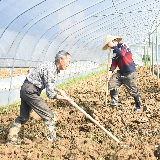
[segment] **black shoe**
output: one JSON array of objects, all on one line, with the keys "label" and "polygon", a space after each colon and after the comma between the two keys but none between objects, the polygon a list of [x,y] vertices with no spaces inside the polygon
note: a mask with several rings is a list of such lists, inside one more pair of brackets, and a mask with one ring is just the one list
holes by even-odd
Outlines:
[{"label": "black shoe", "polygon": [[141,112],[142,111],[142,107],[136,107],[135,113],[136,112]]},{"label": "black shoe", "polygon": [[115,89],[111,90],[110,91],[111,99],[112,101],[106,105],[111,106],[118,106],[118,91]]},{"label": "black shoe", "polygon": [[140,96],[138,95],[135,97],[134,98],[136,104],[136,108],[135,112],[141,112],[142,110],[141,104],[140,101]]},{"label": "black shoe", "polygon": [[107,104],[109,106],[118,106],[118,102],[113,100],[113,101]]}]

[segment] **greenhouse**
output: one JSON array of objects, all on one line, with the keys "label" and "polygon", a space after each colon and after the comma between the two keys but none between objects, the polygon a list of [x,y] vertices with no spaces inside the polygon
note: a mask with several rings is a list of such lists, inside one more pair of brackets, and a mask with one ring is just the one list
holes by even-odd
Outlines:
[{"label": "greenhouse", "polygon": [[[1,115],[0,132],[0,159],[24,159],[28,160],[41,159],[88,159],[107,160],[142,159],[140,160],[160,159],[160,82],[159,78],[160,60],[160,0],[154,0],[61,0],[0,0],[0,15],[1,19],[0,28],[0,111]],[[68,104],[67,102],[59,99],[49,98],[49,89],[46,87],[42,88],[41,97],[45,104],[53,111],[55,120],[56,142],[48,141],[45,135],[43,122],[44,118],[31,105],[31,112],[28,121],[24,122],[19,132],[20,140],[15,144],[7,144],[7,138],[12,122],[21,114],[20,107],[22,104],[22,98],[20,94],[27,77],[27,83],[29,84],[29,76],[42,64],[55,63],[58,67],[55,57],[61,52],[69,53],[70,59],[70,63],[67,69],[59,69],[59,73],[55,77],[53,84],[57,89],[53,89],[58,96],[58,89],[62,89],[73,100],[75,105]],[[113,99],[108,87],[111,87],[111,81],[106,79],[110,69],[114,67],[115,53],[115,45],[111,47],[107,40],[107,49],[103,49],[108,36],[118,37],[112,40],[113,44],[119,39],[118,43],[127,47],[127,52],[131,53],[136,74],[137,92],[140,96],[141,108],[141,112],[135,112],[136,102],[134,98],[133,89],[130,94],[127,84],[122,81],[118,89],[117,99],[117,106],[106,106]],[[115,68],[114,73],[125,64],[116,61],[119,67]],[[128,66],[133,64],[125,60]],[[46,86],[44,78],[42,78],[44,87]],[[117,54],[123,52],[122,47]],[[36,74],[38,77],[41,72]],[[80,108],[79,111],[76,106]]]}]

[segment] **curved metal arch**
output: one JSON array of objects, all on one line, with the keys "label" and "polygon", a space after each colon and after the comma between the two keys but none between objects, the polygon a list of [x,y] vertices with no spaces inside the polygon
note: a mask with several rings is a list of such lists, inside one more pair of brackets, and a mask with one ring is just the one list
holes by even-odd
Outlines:
[{"label": "curved metal arch", "polygon": [[[83,47],[79,52],[78,57],[82,52],[82,50],[86,47]],[[72,52],[76,53],[74,52],[77,52],[78,49],[75,49],[77,50]],[[91,44],[91,41],[86,44],[87,46],[90,42]],[[95,42],[96,41],[92,42],[95,43]],[[92,41],[94,40],[93,38]],[[82,44],[84,41],[81,43]],[[96,38],[95,37],[95,39],[96,39]],[[75,54],[74,54],[74,55],[75,55]]]},{"label": "curved metal arch", "polygon": [[[80,37],[83,38],[89,35],[90,34],[91,34],[99,30],[99,29],[103,29],[101,28],[98,29],[88,34],[85,34],[87,35]],[[75,38],[78,38],[76,37],[80,36],[86,32],[88,31],[86,31],[84,32],[83,33],[76,36]],[[69,42],[68,43],[67,45],[66,43],[65,49],[67,47],[70,42],[71,44],[71,42],[73,39]],[[75,45],[80,39],[79,39],[73,44]],[[102,24],[102,23],[101,22],[101,24]],[[97,27],[97,26],[96,25],[96,27]],[[94,28],[94,27],[93,26],[93,28]]]},{"label": "curved metal arch", "polygon": [[[101,19],[97,20],[89,24],[89,25],[87,25],[85,27],[83,27],[70,34],[70,35],[69,35],[61,42],[60,45],[57,47],[57,49],[56,49],[57,52],[59,50],[60,46],[71,36],[80,31],[80,30],[83,30],[84,28],[89,27],[91,25],[105,18],[105,17],[102,18]],[[69,43],[71,43],[73,40],[72,38],[71,41],[66,44],[64,48],[64,51],[66,47],[68,46]],[[85,33],[84,32],[74,37],[74,38],[77,38],[79,36]],[[89,29],[85,31],[86,32],[91,29]],[[96,26],[96,27],[98,27]],[[94,27],[93,27],[94,28]],[[91,28],[92,29],[92,28]]]},{"label": "curved metal arch", "polygon": [[[86,50],[90,50],[88,49],[92,47],[92,45],[93,45],[99,41],[101,41],[101,39],[93,42],[92,42],[91,41],[86,44],[85,46],[89,44],[89,43],[93,43],[87,48],[87,49],[84,47],[81,49],[78,55],[79,55],[83,52],[85,52],[83,50],[85,49]],[[104,40],[104,36],[102,39]],[[95,39],[91,40],[93,41]],[[76,52],[78,50],[77,48]]]},{"label": "curved metal arch", "polygon": [[[78,47],[76,50],[76,51],[74,51],[74,55],[75,53],[76,52],[77,52],[78,48],[79,50],[80,46],[81,45],[85,42],[87,41],[85,41],[81,42],[81,43]],[[70,52],[73,47],[79,40],[80,42],[80,39],[78,39],[74,44],[74,45],[73,44],[69,51]],[[111,31],[114,29],[110,27],[102,31],[104,32],[105,30],[112,29]],[[86,35],[82,37],[81,38],[81,39],[89,35],[90,34]],[[88,40],[92,38],[94,37],[91,37],[86,40]],[[102,34],[103,35],[106,33]],[[100,32],[99,34],[101,34]],[[97,38],[96,36],[95,38]],[[100,27],[100,29],[101,29],[101,28]],[[98,28],[98,30],[99,30],[99,29]],[[97,30],[96,29],[96,31],[97,31]],[[95,32],[95,31],[94,30],[94,32]],[[93,40],[94,39],[92,39],[92,40]]]},{"label": "curved metal arch", "polygon": [[[69,36],[70,36],[83,29],[84,28],[88,27],[89,25],[87,26],[86,26],[72,33],[64,39],[59,46],[58,46],[56,51],[58,51],[58,50],[62,44],[63,43],[69,38]],[[96,27],[100,26],[105,23],[108,23],[106,22],[107,21],[103,22],[92,28],[90,28],[84,32],[80,34],[75,37],[74,38],[74,39],[83,34],[89,30],[90,30]],[[108,16],[104,17],[96,21],[91,23],[90,26],[92,24],[97,22],[107,17]],[[67,47],[69,43],[70,43],[74,40],[72,38],[70,42],[68,42],[68,44],[67,43],[65,49]],[[104,27],[99,28],[101,29]],[[98,28],[96,31],[99,30]],[[109,13],[108,15],[110,15]],[[114,19],[113,17],[112,19]],[[93,32],[92,31],[92,33],[93,33]]]},{"label": "curved metal arch", "polygon": [[[102,15],[102,16],[106,16],[105,17],[109,15],[112,15],[110,14],[106,15]],[[122,14],[120,13],[118,14],[120,15]],[[119,13],[115,13],[117,14]],[[95,17],[97,17],[96,15]],[[71,33],[71,35],[72,35],[72,34]],[[68,38],[68,37],[67,36],[67,38]]]},{"label": "curved metal arch", "polygon": [[[115,9],[121,18],[124,23],[125,27],[126,26],[128,25],[125,25],[125,23],[121,16],[121,15],[118,11],[113,1],[112,0],[113,4],[113,5]],[[127,30],[129,29],[127,26]],[[158,0],[157,4],[159,2]],[[143,38],[146,39],[146,37]],[[140,3],[139,1],[138,3]],[[152,24],[154,24],[153,22]],[[134,38],[133,36],[132,38]],[[156,21],[156,18],[155,19]],[[152,27],[151,26],[151,28],[152,28]],[[128,32],[129,31],[127,31],[127,32]]]},{"label": "curved metal arch", "polygon": [[[120,12],[119,15],[121,15]],[[118,14],[118,13],[117,12],[117,14]],[[140,19],[140,18],[139,17],[139,19]],[[78,39],[78,41],[79,41],[79,40]]]},{"label": "curved metal arch", "polygon": [[[74,24],[60,32],[55,36],[53,38],[50,42],[46,48],[45,55],[48,50],[50,46],[53,42],[54,39],[60,35],[60,34],[74,26],[90,18],[91,16],[92,18],[94,14],[95,15],[107,9],[104,9],[96,13],[92,14],[88,16],[84,19]],[[104,1],[105,0],[103,0],[103,1]]]},{"label": "curved metal arch", "polygon": [[[18,48],[22,40],[26,34],[29,30],[31,28],[37,23],[51,14],[52,14],[57,11],[67,6],[67,5],[71,5],[70,4],[75,2],[76,1],[78,0],[74,0],[60,7],[59,8],[52,11],[51,8],[48,12],[50,13],[46,13],[46,15],[41,17],[39,16],[38,15],[39,19],[37,20],[37,17],[35,19],[33,19],[37,21],[34,22],[33,21],[32,19],[32,21],[27,24],[28,26],[28,24],[32,22],[34,23],[30,24],[30,25],[23,33],[23,34],[20,39],[18,43],[16,48],[15,53],[16,54]],[[20,33],[21,32],[17,33],[20,34]],[[50,28],[47,30],[48,31]]]},{"label": "curved metal arch", "polygon": [[[92,34],[97,31],[105,27],[104,25],[104,27],[100,27],[100,28],[93,31],[92,32],[85,35],[81,37],[81,39],[91,34]],[[75,46],[76,42],[80,41],[79,40],[75,42],[74,44]],[[76,38],[81,35],[82,34],[79,35],[78,34]],[[111,27],[107,28],[107,29],[111,29],[109,28]],[[85,33],[81,33],[83,34]],[[104,30],[103,29],[103,31],[104,31]]]},{"label": "curved metal arch", "polygon": [[[26,29],[21,37],[21,41],[25,35],[29,30],[29,29],[33,27],[33,25],[34,25],[39,21],[48,16],[51,14],[52,14],[57,11],[63,8],[72,3],[72,2],[69,2],[69,4],[66,4],[62,6],[58,9],[55,9],[53,12],[52,9],[54,7],[52,7],[45,11],[42,12],[46,13],[44,12],[50,12],[45,14],[47,15],[43,16],[44,15],[42,13],[35,18],[31,20],[33,21],[31,21],[24,25],[24,27],[19,31],[17,35],[13,41],[13,42],[10,47],[7,54],[8,54],[10,50],[14,43],[14,42],[19,35],[23,30],[25,27],[31,23],[31,25]],[[73,3],[76,1],[78,0],[74,0],[73,1]],[[39,17],[41,18],[39,18],[38,20],[38,16]],[[55,4],[54,8],[56,6]],[[42,16],[42,17],[40,17],[40,16]]]},{"label": "curved metal arch", "polygon": [[[69,36],[68,35],[58,47],[59,48],[60,46],[70,36],[73,35],[75,33],[81,30],[81,29],[88,27],[90,25],[86,26],[70,34]],[[107,15],[105,15],[106,16],[94,22],[90,23],[92,24],[100,20],[104,19],[105,18],[108,16],[112,14],[107,14]],[[106,23],[106,22],[103,22],[100,24],[98,26],[103,24],[103,23]],[[108,8],[104,9],[107,10]],[[77,35],[76,37],[80,35]],[[96,17],[95,15],[94,17]],[[81,33],[84,34],[84,33]],[[110,7],[109,7],[110,8]],[[97,26],[96,26],[97,27]],[[86,32],[86,31],[85,31]],[[81,34],[80,34],[81,35]],[[72,39],[73,40],[73,39]],[[58,50],[58,49],[57,50]]]},{"label": "curved metal arch", "polygon": [[[91,52],[89,54],[87,54],[86,58],[88,58],[89,56],[91,56],[91,53],[93,53],[97,49],[97,47],[101,46],[102,49],[102,44],[103,44],[104,38],[103,39],[100,39],[96,41],[89,48],[85,49],[85,51],[86,53]],[[94,50],[92,51],[92,50]],[[100,44],[99,43],[100,43]],[[97,44],[97,45],[96,44]],[[98,44],[99,44],[99,45]],[[93,47],[92,46],[93,46]]]},{"label": "curved metal arch", "polygon": [[[16,49],[15,49],[13,61],[12,66],[12,70],[10,84],[10,88],[11,90],[12,82],[13,72],[15,60],[16,55],[19,45],[17,45]],[[27,33],[23,34],[22,38],[20,39],[18,44],[20,44],[20,43],[23,38],[23,36]],[[9,97],[8,104],[10,100],[10,90],[9,92]],[[78,0],[73,0],[76,1]]]},{"label": "curved metal arch", "polygon": [[[33,53],[35,49],[35,48],[40,40],[48,30],[52,28],[56,25],[74,16],[77,14],[78,14],[84,11],[84,10],[88,10],[87,9],[92,7],[98,4],[103,2],[104,1],[106,0],[102,0],[90,6],[85,8],[86,9],[83,9],[68,17],[55,24],[45,31],[40,37],[37,41],[33,49],[32,54],[33,56]],[[62,30],[60,33],[55,36],[54,37],[52,40],[49,44],[51,44],[56,37],[60,35],[59,34],[63,33],[62,32]],[[47,51],[44,53],[44,57],[43,59],[44,61],[45,57]],[[64,30],[67,30],[69,28],[71,28],[69,27],[66,29]],[[48,50],[49,47],[45,47],[48,48],[45,50]]]},{"label": "curved metal arch", "polygon": [[[81,39],[89,35],[90,34],[91,34],[107,26],[102,26],[104,27],[99,27],[101,28],[94,30],[96,31],[92,31],[92,32],[81,37]],[[72,46],[70,50],[69,49],[69,53],[71,50],[74,46],[74,45],[80,41],[80,39],[78,39]],[[109,29],[111,28],[107,28],[107,30]],[[77,37],[81,35],[82,34],[79,35]],[[72,40],[69,42],[70,43]],[[117,25],[119,25],[118,23]],[[103,31],[105,31],[104,29]],[[81,33],[83,34],[85,33]],[[114,19],[114,18],[113,17],[113,19]],[[91,38],[92,38],[92,37],[91,36]]]},{"label": "curved metal arch", "polygon": [[[141,32],[142,32],[144,33],[144,39],[145,37],[145,33],[147,32],[144,32],[142,31],[146,30],[147,31],[147,29],[143,28],[141,28]],[[141,19],[142,19],[141,15],[137,18],[136,16],[136,20]],[[143,21],[142,24],[140,21],[139,25],[141,26],[141,23],[143,26]],[[136,36],[134,35],[131,37],[136,38]],[[159,8],[158,10],[160,11]],[[152,25],[154,24],[153,22]],[[149,11],[150,11],[150,10],[149,9]],[[144,15],[143,14],[143,16],[144,16]],[[124,18],[125,18],[125,17],[124,16]],[[132,19],[133,19],[133,18],[132,17]],[[148,34],[147,35],[148,37]]]},{"label": "curved metal arch", "polygon": [[[106,33],[103,33],[103,34],[99,36],[94,38],[94,39],[92,39],[92,41],[95,39],[97,39],[99,37],[106,35]],[[82,52],[82,48],[81,51],[79,54]],[[77,47],[76,52],[78,49]],[[93,37],[89,38],[90,39]],[[104,36],[103,39],[104,41]],[[84,41],[81,43],[82,44]],[[79,47],[80,49],[80,44]],[[89,43],[91,43],[90,41]],[[101,34],[101,33],[100,32],[100,34]],[[98,40],[98,41],[99,41],[100,40]],[[94,41],[94,43],[95,43],[95,42]],[[83,46],[83,48],[84,48],[84,47]],[[75,52],[75,51],[74,50],[74,52]]]},{"label": "curved metal arch", "polygon": [[[91,49],[85,49],[88,50],[84,53],[87,53],[89,51],[91,53],[87,54],[87,55],[86,59],[90,59],[91,58],[88,58],[92,56],[93,58],[92,54],[94,54],[94,51],[99,48],[100,48],[101,44],[96,43],[99,42],[98,41],[94,42],[89,48],[91,48],[92,45],[94,45],[96,46],[93,46],[95,47]],[[102,40],[101,39],[101,41],[102,41]],[[95,44],[98,44],[96,45]],[[92,52],[92,50],[93,50],[93,51]],[[79,55],[80,57],[80,54]],[[93,61],[93,60],[92,59],[92,61]]]},{"label": "curved metal arch", "polygon": [[[119,13],[116,7],[113,1],[112,0],[113,4],[113,5],[117,13]],[[120,16],[122,21],[123,21],[124,25],[125,27],[126,25],[123,19],[122,20],[122,16],[119,14],[119,18]],[[127,29],[128,30],[128,26]],[[128,32],[129,31],[127,31],[127,32]]]},{"label": "curved metal arch", "polygon": [[2,37],[4,33],[11,24],[18,18],[23,14],[30,10],[38,5],[39,5],[47,0],[43,0],[40,2],[35,4],[31,7],[30,7],[24,11],[19,14],[19,15],[14,18],[13,19],[10,23],[9,21],[9,23],[5,28],[0,35],[0,39]]}]

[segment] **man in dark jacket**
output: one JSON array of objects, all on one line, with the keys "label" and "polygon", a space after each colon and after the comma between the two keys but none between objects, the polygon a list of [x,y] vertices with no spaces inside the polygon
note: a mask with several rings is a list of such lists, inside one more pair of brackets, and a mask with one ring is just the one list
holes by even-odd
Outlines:
[{"label": "man in dark jacket", "polygon": [[[112,49],[113,49],[113,54],[112,63],[110,68],[109,73],[106,77],[109,81],[108,88],[110,91],[112,102],[107,105],[116,106],[118,106],[118,95],[117,88],[118,88],[123,84],[124,84],[131,96],[135,98],[134,99],[136,104],[136,110],[134,111],[138,112],[141,110],[140,97],[137,87],[136,82],[137,74],[135,64],[132,58],[132,54],[127,44],[118,42],[121,40],[119,37],[110,36],[110,38],[107,43],[106,45]],[[111,76],[111,72],[112,74],[118,65],[119,69],[119,70]]]},{"label": "man in dark jacket", "polygon": [[[40,96],[42,90],[46,88],[46,95],[51,99],[55,99],[67,101],[68,103],[72,105],[73,101],[73,100],[68,97],[64,91],[55,87],[54,83],[55,79],[58,74],[60,70],[66,70],[69,65],[71,58],[69,53],[64,51],[60,51],[56,54],[55,61],[53,62],[48,62],[39,64],[36,68],[34,68],[32,72],[28,74],[21,88],[20,95],[21,99],[20,114],[12,123],[8,136],[7,142],[10,143],[14,143],[19,141],[18,136],[18,132],[20,131],[21,125],[26,123],[28,120],[32,109],[43,119],[44,123],[45,137],[50,141],[56,142],[56,139],[55,125],[54,118],[54,114],[52,111],[43,100]],[[58,94],[56,92],[57,90]]]}]

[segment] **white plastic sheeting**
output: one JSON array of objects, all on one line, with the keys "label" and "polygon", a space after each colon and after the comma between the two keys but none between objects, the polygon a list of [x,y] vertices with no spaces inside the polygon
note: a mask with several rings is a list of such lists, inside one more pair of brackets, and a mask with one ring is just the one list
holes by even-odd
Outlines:
[{"label": "white plastic sheeting", "polygon": [[[54,56],[58,51],[63,49],[69,52],[72,56],[72,61],[88,60],[100,63],[104,63],[107,58],[107,52],[102,50],[103,43],[105,38],[105,35],[110,34],[119,36],[123,38],[122,42],[127,42],[128,45],[135,45],[139,44],[144,45],[149,34],[153,32],[160,23],[159,13],[160,9],[160,0],[87,0],[32,0],[0,0],[0,15],[1,19],[0,28],[0,68],[11,67],[33,67],[42,61],[54,60]],[[156,16],[157,18],[157,25],[156,22]]]}]

